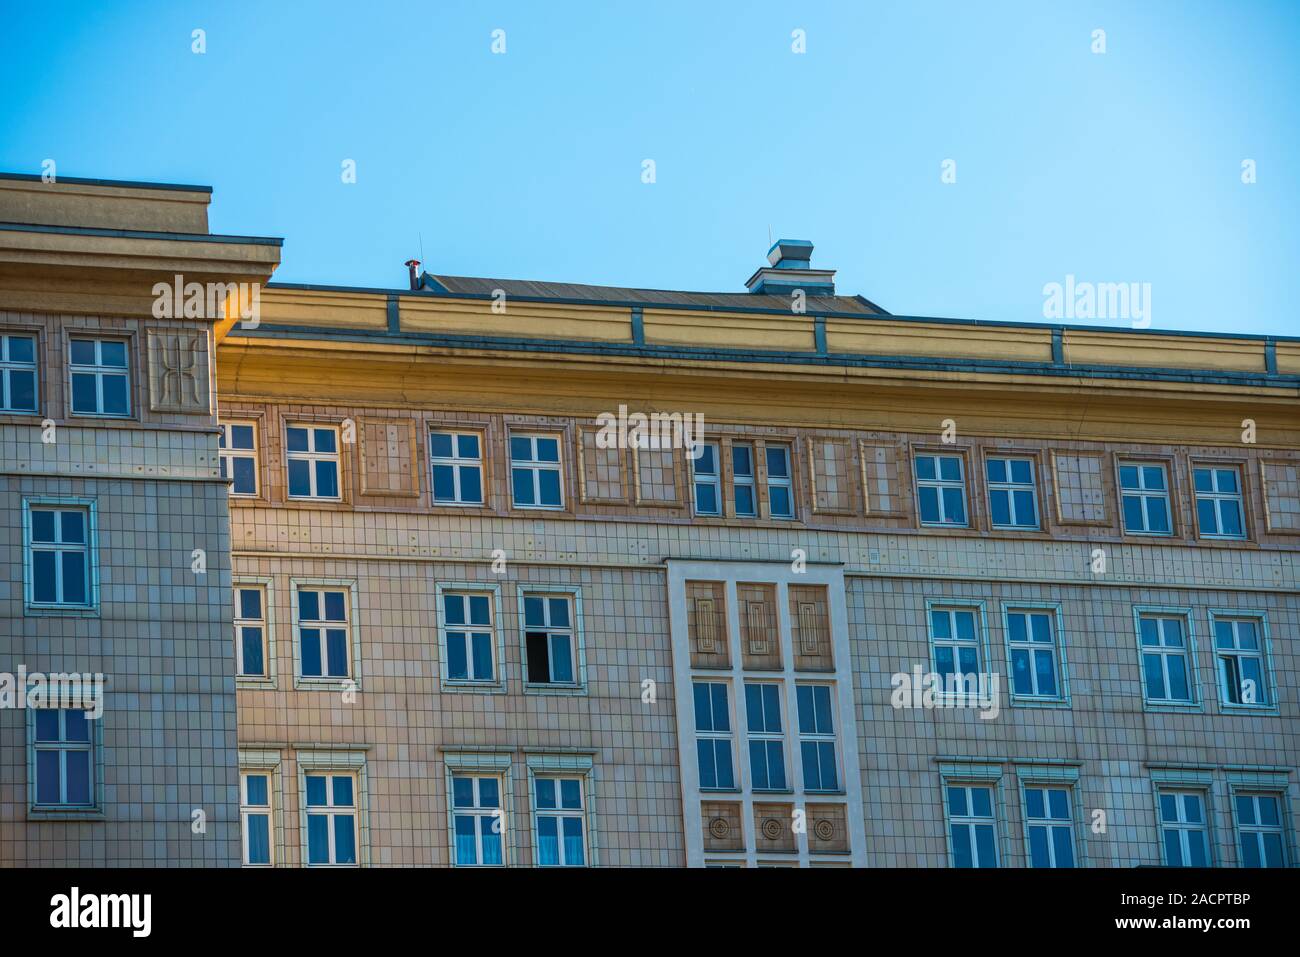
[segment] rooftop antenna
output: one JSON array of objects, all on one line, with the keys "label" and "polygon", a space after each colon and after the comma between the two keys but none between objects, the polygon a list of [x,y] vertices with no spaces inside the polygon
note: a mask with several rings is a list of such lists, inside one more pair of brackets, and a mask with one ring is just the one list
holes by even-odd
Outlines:
[{"label": "rooftop antenna", "polygon": [[773,243],[771,226],[772,225],[768,224],[768,233],[769,249]]}]

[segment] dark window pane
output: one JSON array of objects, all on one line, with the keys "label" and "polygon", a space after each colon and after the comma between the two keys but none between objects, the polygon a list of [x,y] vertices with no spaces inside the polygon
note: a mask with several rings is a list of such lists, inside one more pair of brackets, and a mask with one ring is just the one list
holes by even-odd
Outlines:
[{"label": "dark window pane", "polygon": [[37,407],[35,389],[35,373],[26,371],[10,370],[9,377],[8,408],[19,411],[35,411]]},{"label": "dark window pane", "polygon": [[234,474],[233,491],[238,494],[256,494],[256,474],[255,459],[247,457],[239,457],[233,459]]},{"label": "dark window pane", "polygon": [[528,632],[526,636],[526,642],[528,662],[528,680],[533,683],[548,683],[552,680],[550,671],[547,636],[545,633]]},{"label": "dark window pane", "polygon": [[230,428],[231,449],[251,450],[254,448],[253,427],[249,425],[232,425]]},{"label": "dark window pane", "polygon": [[514,468],[512,472],[512,488],[514,504],[520,506],[531,506],[536,504],[534,497],[533,482],[533,470],[525,468]]},{"label": "dark window pane", "polygon": [[333,429],[323,428],[315,428],[314,433],[315,451],[319,453],[334,453],[337,449],[337,436]]},{"label": "dark window pane", "polygon": [[290,496],[305,497],[310,496],[310,463],[304,460],[297,460],[291,459],[288,464],[289,486],[289,492]]},{"label": "dark window pane", "polygon": [[538,474],[540,490],[540,504],[551,506],[561,505],[560,478],[558,471],[550,470],[541,470]]},{"label": "dark window pane", "polygon": [[62,556],[63,586],[63,599],[65,603],[82,605],[87,604],[87,586],[85,561],[87,556],[82,552],[64,552]]},{"label": "dark window pane", "polygon": [[479,440],[477,435],[469,434],[462,434],[457,437],[457,450],[460,457],[467,458],[478,458],[479,454]]},{"label": "dark window pane", "polygon": [[291,452],[304,452],[308,451],[308,432],[306,428],[293,427],[289,427],[286,432],[287,444],[287,450]]},{"label": "dark window pane", "polygon": [[72,339],[70,343],[70,356],[72,364],[81,365],[96,365],[95,344],[94,340],[80,339]]},{"label": "dark window pane", "polygon": [[322,670],[320,640],[320,633],[318,629],[305,628],[300,630],[300,640],[303,675],[307,677],[322,677]]},{"label": "dark window pane", "polygon": [[452,457],[453,451],[453,437],[450,433],[436,432],[430,433],[430,441],[431,455],[435,457],[447,458]]},{"label": "dark window pane", "polygon": [[338,466],[336,462],[328,461],[319,461],[315,462],[316,470],[316,481],[317,485],[316,494],[320,497],[335,498],[339,497],[338,474]]},{"label": "dark window pane", "polygon": [[56,512],[49,510],[42,510],[32,509],[31,514],[31,537],[33,542],[56,542],[55,530]]},{"label": "dark window pane", "polygon": [[8,341],[8,359],[12,362],[34,362],[34,338],[19,336],[9,336]]},{"label": "dark window pane", "polygon": [[125,368],[127,363],[126,354],[126,343],[118,341],[100,341],[100,348],[101,365]]},{"label": "dark window pane", "polygon": [[36,603],[47,604],[55,603],[58,599],[56,587],[56,553],[50,552],[34,552],[32,566],[33,572],[33,599]]},{"label": "dark window pane", "polygon": [[461,492],[461,501],[468,503],[482,503],[481,476],[481,469],[476,466],[465,466],[460,468]]},{"label": "dark window pane", "polygon": [[121,415],[129,414],[128,380],[125,376],[115,375],[102,375],[102,381],[103,399],[104,403],[103,410],[104,414]]},{"label": "dark window pane", "polygon": [[92,374],[77,373],[72,375],[72,408],[74,412],[79,413],[93,414],[99,411],[97,393],[96,376]]}]

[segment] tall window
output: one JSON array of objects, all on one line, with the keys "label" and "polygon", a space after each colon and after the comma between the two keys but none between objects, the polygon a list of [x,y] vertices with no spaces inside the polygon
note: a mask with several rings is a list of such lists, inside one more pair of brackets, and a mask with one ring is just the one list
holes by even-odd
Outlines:
[{"label": "tall window", "polygon": [[1208,848],[1206,804],[1203,793],[1193,791],[1161,790],[1158,797],[1164,861],[1167,867],[1207,867],[1210,863]]},{"label": "tall window", "polygon": [[495,866],[504,864],[503,849],[504,818],[502,813],[500,778],[493,776],[458,775],[452,777],[452,797],[455,840],[455,865],[460,866]]},{"label": "tall window", "polygon": [[352,676],[347,593],[340,589],[300,588],[297,593],[298,613],[298,635],[302,678],[346,678]]},{"label": "tall window", "polygon": [[1070,788],[1061,786],[1026,786],[1024,790],[1025,798],[1026,829],[1031,867],[1044,868],[1070,868],[1075,866]]},{"label": "tall window", "polygon": [[256,496],[258,492],[256,425],[250,422],[229,422],[220,424],[219,448],[221,478],[231,480],[231,494],[239,496]]},{"label": "tall window", "polygon": [[936,607],[930,609],[930,634],[935,672],[943,683],[943,690],[957,691],[966,689],[970,682],[976,680],[980,670],[980,657],[979,638],[976,628],[976,608],[946,608]]},{"label": "tall window", "polygon": [[731,726],[727,684],[722,682],[695,681],[693,685],[695,721],[700,788],[704,790],[734,790],[736,786],[732,758]]},{"label": "tall window", "polygon": [[1215,634],[1215,651],[1221,699],[1225,704],[1267,706],[1270,702],[1270,693],[1267,686],[1264,653],[1261,635],[1261,620],[1254,618],[1215,618],[1213,619]]},{"label": "tall window", "polygon": [[559,439],[553,436],[515,434],[510,437],[512,501],[516,508],[563,508],[563,486],[561,473]]},{"label": "tall window", "polygon": [[987,785],[965,785],[951,784],[946,786],[948,819],[954,868],[990,868],[998,866],[996,843],[996,819],[994,809],[992,788]]},{"label": "tall window", "polygon": [[305,774],[309,866],[354,866],[358,863],[357,850],[356,776],[351,773],[313,772]]},{"label": "tall window", "polygon": [[435,430],[430,433],[431,466],[434,503],[442,505],[483,505],[481,437],[478,433]]},{"label": "tall window", "polygon": [[1285,867],[1287,863],[1280,798],[1276,793],[1239,793],[1234,794],[1236,824],[1238,831],[1241,867]]},{"label": "tall window", "polygon": [[754,471],[754,448],[751,442],[738,442],[731,445],[733,486],[732,491],[735,514],[739,517],[755,517],[757,513]]},{"label": "tall window", "polygon": [[1206,467],[1193,469],[1194,488],[1200,537],[1209,538],[1241,539],[1245,537],[1242,496],[1239,470],[1235,467],[1212,468]]},{"label": "tall window", "polygon": [[290,498],[307,499],[340,500],[340,461],[337,428],[330,426],[291,426],[286,429],[289,493]]},{"label": "tall window", "polygon": [[83,608],[91,605],[89,530],[89,512],[86,508],[48,507],[32,505],[29,510],[30,534],[28,561],[31,579],[31,603],[38,606]]},{"label": "tall window", "polygon": [[491,594],[457,593],[449,592],[443,594],[443,603],[447,657],[447,676],[449,681],[490,682],[495,681],[494,666],[494,630],[492,616],[492,598]]},{"label": "tall window", "polygon": [[995,528],[1006,529],[1037,529],[1039,525],[1033,462],[1032,458],[999,456],[986,458],[986,474],[992,523]]},{"label": "tall window", "polygon": [[1181,616],[1143,614],[1139,620],[1145,697],[1149,703],[1189,703],[1193,701],[1190,675],[1188,649],[1185,622]]},{"label": "tall window", "polygon": [[243,840],[243,863],[247,866],[270,866],[273,862],[272,856],[271,789],[270,784],[271,776],[268,771],[249,771],[241,774],[241,817]]},{"label": "tall window", "polygon": [[705,442],[700,444],[697,457],[693,459],[692,464],[694,480],[694,500],[696,515],[715,516],[721,514],[721,497],[719,448],[717,443]]},{"label": "tall window", "polygon": [[914,460],[914,465],[921,525],[965,527],[968,523],[965,495],[964,469],[962,455],[918,454]]},{"label": "tall window", "polygon": [[586,856],[584,790],[582,778],[566,776],[537,776],[534,780],[534,812],[538,841],[537,860],[538,866],[585,866]]},{"label": "tall window", "polygon": [[35,359],[36,340],[34,336],[6,334],[0,336],[0,412],[37,412],[37,367]]},{"label": "tall window", "polygon": [[570,596],[524,595],[524,606],[526,658],[526,680],[530,685],[574,685],[578,683],[572,608]]},{"label": "tall window", "polygon": [[782,791],[787,789],[783,732],[780,702],[780,686],[775,683],[745,682],[745,688],[750,769],[753,790]]},{"label": "tall window", "polygon": [[799,684],[796,688],[801,758],[803,769],[804,791],[834,792],[839,790],[838,768],[831,688],[827,685]]},{"label": "tall window", "polygon": [[81,710],[40,708],[34,710],[34,734],[35,806],[43,808],[86,808],[95,805],[95,771],[93,730],[86,712]]},{"label": "tall window", "polygon": [[237,672],[239,676],[264,678],[268,675],[267,662],[267,641],[265,591],[262,586],[244,586],[236,585],[234,589],[235,603],[235,617],[234,621],[236,641]]},{"label": "tall window", "polygon": [[1054,613],[1050,610],[1010,609],[1007,613],[1008,639],[1010,654],[1012,693],[1018,697],[1052,699],[1059,699],[1062,695],[1057,644],[1055,636]]},{"label": "tall window", "polygon": [[782,444],[767,444],[764,449],[767,471],[767,488],[769,513],[772,518],[789,519],[794,517],[794,508],[790,446]]},{"label": "tall window", "polygon": [[74,415],[126,417],[130,415],[130,380],[127,343],[119,340],[91,338],[72,338],[69,343],[69,372],[71,383],[71,410]]},{"label": "tall window", "polygon": [[1120,463],[1120,474],[1121,497],[1125,531],[1130,533],[1167,535],[1171,533],[1170,507],[1166,469],[1163,464],[1141,463]]}]

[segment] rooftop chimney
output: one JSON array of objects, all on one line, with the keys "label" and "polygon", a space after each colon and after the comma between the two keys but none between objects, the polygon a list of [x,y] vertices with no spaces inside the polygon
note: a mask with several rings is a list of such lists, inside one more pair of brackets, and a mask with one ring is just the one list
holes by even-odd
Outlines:
[{"label": "rooftop chimney", "polygon": [[772,245],[767,257],[770,265],[758,269],[746,283],[748,290],[754,294],[788,295],[797,289],[803,290],[806,295],[835,295],[834,270],[811,269],[811,258],[814,244],[805,240],[780,239]]},{"label": "rooftop chimney", "polygon": [[420,286],[419,269],[421,262],[415,259],[410,259],[403,264],[408,267],[410,290],[418,290]]}]

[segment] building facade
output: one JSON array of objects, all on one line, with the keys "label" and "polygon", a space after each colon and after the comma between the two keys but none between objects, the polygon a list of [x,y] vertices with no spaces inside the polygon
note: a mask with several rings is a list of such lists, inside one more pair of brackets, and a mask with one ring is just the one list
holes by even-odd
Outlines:
[{"label": "building facade", "polygon": [[[147,291],[110,300],[69,269],[67,294],[42,282],[9,244],[66,236],[67,230],[0,227],[6,257],[0,335],[38,338],[44,360],[0,366],[39,374],[35,409],[6,407],[0,421],[9,575],[0,663],[111,675],[92,757],[98,803],[67,809],[38,799],[41,741],[17,712],[0,709],[0,862],[225,863],[252,866],[981,866],[1294,865],[1297,860],[1297,547],[1300,543],[1300,340],[893,317],[862,297],[835,294],[832,270],[812,269],[810,244],[781,241],[740,293],[687,293],[429,275],[412,266],[411,289],[262,286],[255,311],[180,322],[156,318],[144,269],[103,278]],[[21,599],[37,573],[27,513],[50,503],[95,512],[98,602],[71,613]],[[63,379],[82,370],[57,342],[101,325],[128,339],[139,376],[135,403],[108,426],[66,410]],[[177,364],[152,342],[175,329],[202,330],[216,403],[171,406]],[[275,266],[274,244],[226,237],[177,240],[164,222],[140,242],[202,245],[221,281]],[[12,220],[43,224],[41,184],[24,184]],[[42,419],[81,437],[81,446],[37,448]],[[190,570],[191,539],[213,542],[200,585]],[[192,832],[192,809],[205,808],[206,834]]]}]

